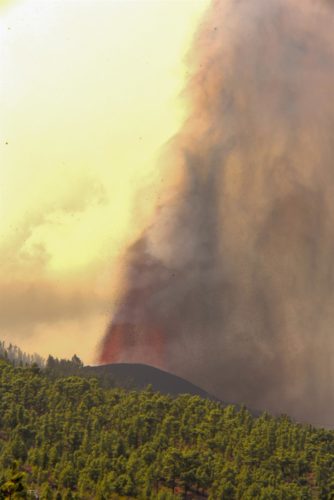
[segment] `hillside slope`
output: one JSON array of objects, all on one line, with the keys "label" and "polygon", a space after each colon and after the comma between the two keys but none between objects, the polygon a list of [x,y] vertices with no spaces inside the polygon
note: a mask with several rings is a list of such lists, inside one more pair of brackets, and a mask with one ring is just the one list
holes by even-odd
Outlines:
[{"label": "hillside slope", "polygon": [[143,389],[148,386],[152,386],[152,390],[164,394],[175,396],[182,394],[187,394],[194,395],[213,400],[218,400],[216,398],[197,386],[186,380],[173,374],[145,364],[120,363],[118,364],[112,364],[96,366],[85,366],[82,370],[83,375],[92,375],[97,377],[103,381],[104,385],[114,384],[121,387],[137,389]]},{"label": "hillside slope", "polygon": [[129,391],[120,388],[102,389],[95,377],[84,378],[76,376],[61,378],[50,378],[38,366],[26,367],[14,367],[8,362],[0,361],[0,498],[10,498],[1,492],[18,473],[23,474],[26,490],[35,490],[42,500],[109,500],[124,499],[173,500],[223,499],[237,500],[254,498],[275,500],[326,499],[334,498],[334,432],[297,424],[286,417],[274,418],[266,414],[256,419],[244,408],[239,409],[196,396],[186,395],[174,397],[148,391]]}]

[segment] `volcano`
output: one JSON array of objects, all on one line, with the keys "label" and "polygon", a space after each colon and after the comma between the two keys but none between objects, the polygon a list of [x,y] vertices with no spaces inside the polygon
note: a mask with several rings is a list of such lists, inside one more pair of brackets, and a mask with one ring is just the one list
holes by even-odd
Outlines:
[{"label": "volcano", "polygon": [[330,424],[334,417],[334,334],[334,165],[333,127],[334,123],[334,11],[332,2],[324,0],[215,0],[201,22],[188,58],[189,80],[184,96],[188,109],[188,117],[180,131],[170,142],[162,170],[165,176],[175,179],[173,192],[168,194],[137,241],[130,246],[123,256],[124,271],[113,316],[100,347],[99,362],[104,363],[116,362],[147,363],[188,379],[218,397],[277,413],[282,412],[317,423]]}]

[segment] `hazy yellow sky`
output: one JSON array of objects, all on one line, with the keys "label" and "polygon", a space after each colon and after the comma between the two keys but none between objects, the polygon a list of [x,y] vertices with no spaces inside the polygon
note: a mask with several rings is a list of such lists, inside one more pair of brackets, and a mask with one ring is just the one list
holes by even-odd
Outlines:
[{"label": "hazy yellow sky", "polygon": [[16,343],[29,352],[36,351],[43,355],[71,356],[75,352],[88,363],[94,361],[94,352],[110,317],[118,268],[118,258],[127,242],[133,239],[154,204],[155,196],[164,182],[158,164],[159,149],[179,128],[185,113],[179,95],[187,78],[184,57],[189,49],[193,33],[209,0],[104,0],[17,0],[0,3],[0,200],[1,227],[0,238],[0,338]]}]

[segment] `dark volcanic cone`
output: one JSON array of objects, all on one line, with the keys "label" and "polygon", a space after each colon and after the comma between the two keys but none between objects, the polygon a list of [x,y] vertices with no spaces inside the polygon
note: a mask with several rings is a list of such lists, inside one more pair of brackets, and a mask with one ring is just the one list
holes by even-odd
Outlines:
[{"label": "dark volcanic cone", "polygon": [[102,344],[100,362],[144,362],[169,370],[194,382],[221,398],[275,411],[288,412],[297,417],[330,424],[334,417],[334,396],[332,359],[334,352],[334,98],[334,13],[329,0],[223,0],[213,2],[196,38],[189,63],[192,74],[186,92],[190,107],[189,118],[171,146],[170,173],[181,172],[179,186],[171,199],[160,208],[153,223],[125,254],[126,270],[118,307]]}]

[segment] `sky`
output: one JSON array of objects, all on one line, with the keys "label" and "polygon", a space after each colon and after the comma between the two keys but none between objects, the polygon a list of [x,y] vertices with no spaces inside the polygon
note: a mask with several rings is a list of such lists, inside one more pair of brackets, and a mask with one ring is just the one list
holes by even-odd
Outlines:
[{"label": "sky", "polygon": [[164,146],[180,127],[186,115],[185,106],[180,95],[187,79],[186,57],[196,28],[209,0],[111,0],[107,1],[85,0],[8,0],[0,2],[0,162],[0,338],[18,345],[28,352],[65,357],[77,354],[87,363],[95,363],[97,348],[115,306],[118,278],[122,268],[121,257],[125,247],[134,240],[149,221],[167,181],[159,164]]}]

